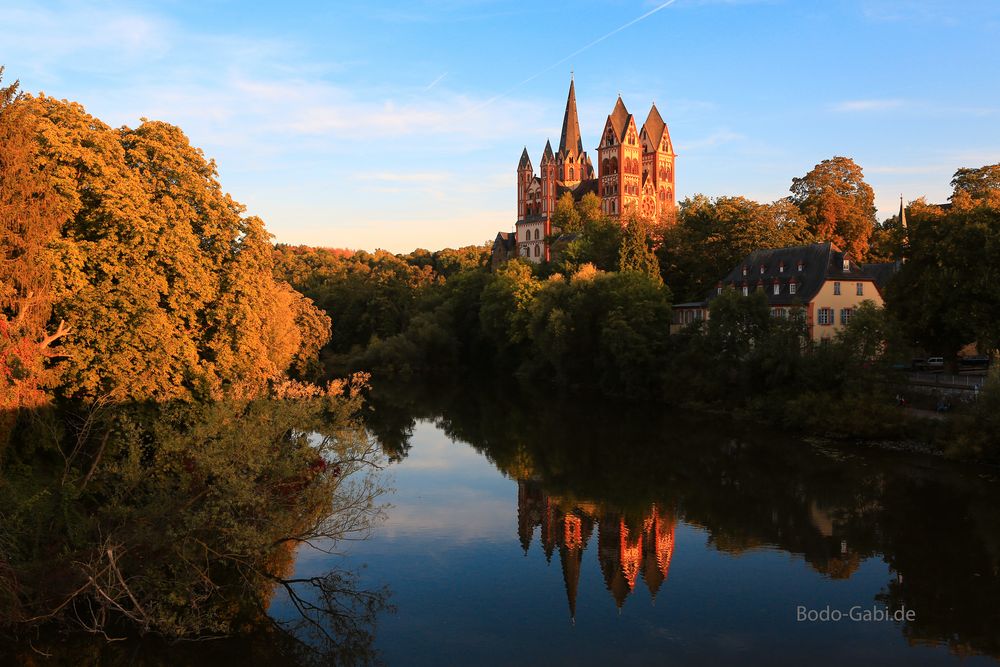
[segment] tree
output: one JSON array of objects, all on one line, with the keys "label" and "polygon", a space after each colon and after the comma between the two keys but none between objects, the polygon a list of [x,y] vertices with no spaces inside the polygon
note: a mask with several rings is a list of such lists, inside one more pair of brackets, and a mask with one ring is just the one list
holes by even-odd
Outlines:
[{"label": "tree", "polygon": [[956,171],[951,182],[953,193],[949,199],[956,208],[970,208],[978,205],[982,205],[993,208],[1000,208],[1000,163],[976,168],[962,168]]},{"label": "tree", "polygon": [[564,233],[574,233],[580,231],[581,225],[581,217],[571,192],[566,192],[557,200],[552,217],[552,226],[560,231]]},{"label": "tree", "polygon": [[664,277],[676,296],[683,300],[700,300],[741,259],[756,249],[788,247],[812,242],[814,238],[798,209],[785,199],[769,204],[762,204],[743,197],[719,197],[712,200],[702,194],[681,201],[676,225],[666,227],[657,254]]},{"label": "tree", "polygon": [[501,267],[491,278],[482,291],[480,314],[480,322],[485,335],[500,351],[524,342],[528,339],[528,324],[530,307],[537,293],[543,285],[533,275],[531,264],[523,260],[514,260]]},{"label": "tree", "polygon": [[586,226],[604,217],[604,214],[601,207],[602,205],[601,198],[592,192],[588,192],[577,202],[576,206],[579,213],[582,225]]},{"label": "tree", "polygon": [[303,356],[329,335],[323,332],[324,317],[284,283],[274,280],[271,241],[260,220],[242,215],[245,208],[220,189],[214,164],[190,143],[178,127],[146,120],[137,128],[113,129],[90,115],[80,105],[42,96],[23,99],[36,148],[32,167],[55,193],[61,222],[37,264],[51,274],[51,300],[55,317],[73,325],[62,341],[58,370],[61,394],[85,399],[158,400],[195,396],[257,395],[295,366],[305,368]]},{"label": "tree", "polygon": [[[50,347],[68,332],[63,322],[53,331],[48,327],[52,303],[52,259],[48,248],[66,214],[57,193],[37,163],[38,146],[36,141],[37,123],[29,112],[28,101],[19,93],[17,81],[0,89],[0,411],[39,404],[45,401],[46,363],[52,354]],[[4,71],[0,66],[0,83]]]},{"label": "tree", "polygon": [[936,208],[909,216],[909,248],[907,261],[888,286],[886,301],[889,312],[899,322],[910,341],[928,352],[954,359],[961,346],[978,341],[982,352],[1000,349],[1000,293],[997,289],[996,277],[1000,272],[1000,209],[981,207],[970,209],[954,209],[944,212]]},{"label": "tree", "polygon": [[631,216],[627,221],[622,235],[621,245],[619,251],[619,270],[623,272],[634,272],[646,274],[660,280],[659,264],[656,255],[653,253],[649,227],[645,220],[637,216]]},{"label": "tree", "polygon": [[805,176],[793,179],[791,187],[791,200],[803,214],[811,230],[819,240],[831,241],[843,250],[851,252],[859,261],[867,255],[870,239],[876,224],[873,189],[864,181],[862,169],[851,158],[837,156],[819,163]]}]

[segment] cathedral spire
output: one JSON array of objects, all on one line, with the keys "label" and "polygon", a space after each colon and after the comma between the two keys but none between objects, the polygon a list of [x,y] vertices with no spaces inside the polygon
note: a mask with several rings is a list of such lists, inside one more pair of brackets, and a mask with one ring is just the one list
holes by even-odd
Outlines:
[{"label": "cathedral spire", "polygon": [[571,77],[571,82],[568,95],[562,128],[559,149],[559,153],[564,156],[571,155],[578,156],[583,152],[583,148],[579,125],[575,92],[575,84]]},{"label": "cathedral spire", "polygon": [[901,225],[901,229],[907,229],[907,223],[904,204],[903,195],[900,195],[900,201],[899,218]]}]

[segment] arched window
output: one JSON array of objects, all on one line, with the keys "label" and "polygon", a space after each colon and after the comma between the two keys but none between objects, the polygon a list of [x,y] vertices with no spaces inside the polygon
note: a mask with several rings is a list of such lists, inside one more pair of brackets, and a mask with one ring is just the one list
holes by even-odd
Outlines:
[{"label": "arched window", "polygon": [[605,158],[602,162],[602,172],[603,174],[607,174],[609,169],[609,162],[607,158]]},{"label": "arched window", "polygon": [[539,257],[540,255],[540,247],[541,246],[537,245],[534,248],[534,253],[535,257]]},{"label": "arched window", "polygon": [[610,165],[611,173],[616,174],[618,171],[618,162],[616,157],[612,157]]},{"label": "arched window", "polygon": [[569,176],[570,180],[574,180],[574,168],[572,167],[570,167],[569,172]]},{"label": "arched window", "polygon": [[539,240],[540,236],[539,230],[535,228],[534,232],[534,236],[535,240]]}]

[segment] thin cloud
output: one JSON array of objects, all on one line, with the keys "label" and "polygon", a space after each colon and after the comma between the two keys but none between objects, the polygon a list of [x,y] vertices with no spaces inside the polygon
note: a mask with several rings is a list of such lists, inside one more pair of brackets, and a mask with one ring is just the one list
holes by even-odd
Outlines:
[{"label": "thin cloud", "polygon": [[837,103],[832,106],[832,110],[839,113],[877,112],[900,108],[904,105],[904,101],[899,99],[862,99],[860,100],[850,100]]},{"label": "thin cloud", "polygon": [[721,129],[703,138],[676,144],[683,151],[695,151],[712,148],[722,145],[728,144],[745,139],[745,135],[726,129]]}]

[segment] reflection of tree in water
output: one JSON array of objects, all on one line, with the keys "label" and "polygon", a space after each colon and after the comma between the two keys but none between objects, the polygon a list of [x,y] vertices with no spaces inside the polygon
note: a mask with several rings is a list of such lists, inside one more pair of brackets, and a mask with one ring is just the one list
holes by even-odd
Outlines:
[{"label": "reflection of tree in water", "polygon": [[[995,482],[980,480],[973,469],[892,454],[812,445],[756,424],[742,424],[719,417],[677,412],[662,414],[657,407],[571,399],[541,393],[527,393],[507,387],[495,392],[489,383],[479,383],[474,390],[445,387],[381,397],[407,406],[414,418],[433,418],[451,438],[470,443],[510,478],[528,483],[551,504],[558,536],[562,523],[580,521],[581,535],[589,536],[591,521],[607,522],[606,554],[625,562],[636,554],[637,537],[651,508],[667,508],[679,519],[707,530],[710,545],[731,555],[762,547],[776,547],[800,556],[814,571],[833,579],[849,579],[867,558],[882,558],[892,570],[892,578],[878,599],[894,609],[903,605],[918,612],[916,620],[901,627],[910,641],[944,643],[957,653],[1000,655],[1000,490]],[[545,516],[519,489],[519,540],[526,546]],[[606,560],[601,566],[616,601],[630,592],[631,570]],[[562,560],[569,595],[574,560]],[[627,530],[614,534],[614,516],[625,517]],[[397,440],[406,441],[406,433],[396,432]]]},{"label": "reflection of tree in water", "polygon": [[[53,414],[37,413],[23,420],[4,456],[0,493],[0,619],[6,632],[23,639],[32,636],[43,651],[62,651],[59,643],[45,641],[67,631],[126,641],[145,653],[150,642],[135,643],[137,636],[156,636],[168,640],[267,635],[269,651],[299,660],[317,656],[343,663],[371,661],[374,617],[386,607],[386,591],[361,591],[351,573],[334,571],[317,577],[296,578],[293,573],[296,549],[303,544],[330,551],[342,539],[364,538],[381,515],[377,500],[383,491],[377,471],[385,459],[350,415],[358,406],[352,399],[332,397],[303,401],[195,404],[117,407],[91,413],[82,425]],[[285,604],[299,613],[288,621],[266,613],[277,590]],[[220,641],[218,651],[240,653],[240,641]]]}]

